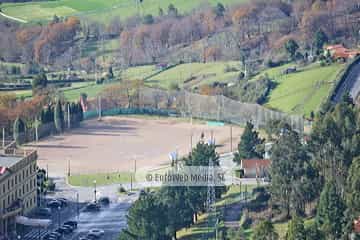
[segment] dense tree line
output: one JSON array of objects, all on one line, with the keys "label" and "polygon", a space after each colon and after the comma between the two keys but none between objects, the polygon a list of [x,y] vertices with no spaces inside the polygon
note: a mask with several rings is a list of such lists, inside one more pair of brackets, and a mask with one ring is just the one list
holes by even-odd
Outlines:
[{"label": "dense tree line", "polygon": [[[277,206],[284,212],[286,218],[292,218],[288,230],[287,239],[340,239],[349,240],[354,234],[354,220],[358,219],[360,215],[359,187],[360,175],[359,167],[360,145],[360,112],[349,97],[345,96],[342,102],[335,106],[323,110],[316,116],[311,135],[307,145],[303,144],[299,134],[285,124],[280,127],[280,133],[275,138],[275,143],[272,150],[271,185],[270,189],[273,207]],[[317,201],[315,221],[304,230],[304,224],[300,218],[306,216],[306,205]]]},{"label": "dense tree line", "polygon": [[356,44],[359,28],[356,18],[359,11],[357,0],[342,1],[338,0],[325,1],[319,0],[304,0],[285,3],[285,1],[253,1],[249,3],[225,8],[221,3],[215,7],[204,6],[199,10],[187,15],[177,15],[165,14],[150,22],[131,25],[124,24],[120,36],[120,54],[125,64],[130,65],[147,62],[152,63],[167,59],[169,53],[174,54],[174,50],[189,46],[194,42],[198,42],[197,46],[187,50],[181,51],[181,54],[174,55],[184,61],[215,61],[221,59],[231,59],[240,60],[250,58],[269,56],[267,52],[273,55],[282,47],[289,52],[290,58],[294,59],[300,47],[305,52],[311,53],[311,49],[317,50],[322,47],[324,42],[333,41],[345,41],[350,44]]}]

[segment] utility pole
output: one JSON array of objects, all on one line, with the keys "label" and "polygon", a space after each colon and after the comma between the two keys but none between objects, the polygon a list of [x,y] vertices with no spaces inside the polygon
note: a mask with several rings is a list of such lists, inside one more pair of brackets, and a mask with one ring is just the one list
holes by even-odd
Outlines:
[{"label": "utility pole", "polygon": [[5,148],[5,129],[3,126],[2,131],[2,147]]}]

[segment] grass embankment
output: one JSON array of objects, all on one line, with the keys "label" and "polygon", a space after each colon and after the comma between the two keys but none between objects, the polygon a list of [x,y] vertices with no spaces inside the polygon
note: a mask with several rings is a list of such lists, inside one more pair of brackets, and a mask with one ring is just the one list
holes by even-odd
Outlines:
[{"label": "grass embankment", "polygon": [[322,67],[318,64],[313,64],[299,70],[298,72],[286,75],[282,74],[283,70],[291,65],[285,65],[280,67],[267,70],[260,74],[268,74],[278,84],[275,89],[271,91],[268,102],[264,106],[277,109],[284,112],[289,113],[309,116],[312,111],[316,112],[319,108],[324,99],[328,96],[339,72],[343,69],[344,65],[340,64],[333,64],[329,66]]},{"label": "grass embankment", "polygon": [[[174,4],[178,9],[180,13],[186,13],[200,6],[203,1],[165,0],[152,0],[144,1],[138,6],[134,0],[70,0],[59,0],[55,1],[45,1],[22,3],[6,3],[2,5],[2,12],[10,16],[22,19],[26,21],[47,21],[52,19],[54,15],[61,16],[67,16],[76,15],[80,17],[86,17],[98,21],[105,22],[110,20],[114,17],[120,17],[122,20],[138,14],[144,15],[149,14],[156,16],[159,14],[159,10],[160,6],[166,13],[167,8],[170,3]],[[247,0],[207,0],[212,6],[220,2],[226,5],[239,3],[249,1]]]},{"label": "grass embankment", "polygon": [[[207,239],[215,239],[215,228],[213,227],[209,228],[207,223],[209,215],[207,214],[203,214],[198,217],[198,222],[189,228],[178,231],[177,234],[178,239],[185,240],[191,240],[202,239],[203,236]],[[217,214],[221,215],[223,210],[226,205],[233,204],[241,201],[242,197],[246,189],[249,194],[257,185],[247,185],[247,187],[241,186],[241,192],[239,186],[234,185],[229,187],[229,190],[223,195],[221,199],[216,202]],[[218,226],[220,229],[225,224],[221,221]]]},{"label": "grass embankment", "polygon": [[[194,63],[182,64],[168,70],[164,71],[149,79],[146,82],[147,85],[160,87],[166,89],[170,88],[172,84],[177,84],[181,88],[187,87],[188,88],[192,88],[204,84],[210,84],[216,81],[219,82],[228,82],[236,78],[241,70],[240,63],[233,61],[228,62],[220,62],[198,63]],[[226,72],[225,70],[227,66],[232,67],[239,71]]]}]

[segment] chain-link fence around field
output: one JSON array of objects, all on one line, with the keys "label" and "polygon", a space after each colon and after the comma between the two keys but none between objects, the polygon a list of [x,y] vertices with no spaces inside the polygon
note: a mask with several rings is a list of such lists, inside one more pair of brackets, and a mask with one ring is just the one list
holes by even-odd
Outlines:
[{"label": "chain-link fence around field", "polygon": [[88,110],[84,113],[84,119],[86,119],[99,116],[99,109],[102,116],[111,116],[125,114],[145,114],[156,115],[177,116],[189,118],[195,118],[207,120],[221,121],[240,125],[244,125],[250,120],[257,128],[264,127],[270,120],[282,120],[288,122],[295,129],[302,132],[304,128],[304,121],[301,116],[291,115],[265,108],[257,104],[245,103],[239,102],[220,95],[212,96],[201,95],[184,91],[166,91],[157,89],[145,88],[141,88],[131,95],[123,93],[114,94],[114,91],[110,94],[105,92],[102,96],[97,99],[93,99],[87,102],[87,106]]}]

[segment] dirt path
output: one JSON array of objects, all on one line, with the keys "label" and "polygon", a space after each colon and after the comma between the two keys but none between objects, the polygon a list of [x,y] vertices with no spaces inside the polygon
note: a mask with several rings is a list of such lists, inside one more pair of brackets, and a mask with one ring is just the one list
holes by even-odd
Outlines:
[{"label": "dirt path", "polygon": [[18,18],[7,15],[2,12],[0,12],[0,15],[11,20],[12,20],[23,23],[27,23],[28,21]]}]

